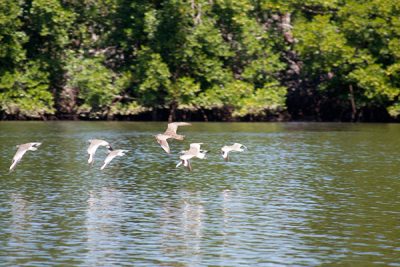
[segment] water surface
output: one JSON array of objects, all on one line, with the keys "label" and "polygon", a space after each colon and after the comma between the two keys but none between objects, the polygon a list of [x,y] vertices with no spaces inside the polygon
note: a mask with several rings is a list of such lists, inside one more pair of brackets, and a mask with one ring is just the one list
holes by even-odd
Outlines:
[{"label": "water surface", "polygon": [[[400,266],[400,125],[390,124],[250,123],[195,123],[189,127],[182,127],[178,130],[187,137],[185,141],[170,141],[172,154],[167,156],[152,137],[165,129],[165,123],[121,122],[0,122],[0,266],[285,266],[317,266],[321,265],[354,266],[378,265]],[[93,168],[87,165],[87,140],[92,138],[106,139],[116,148],[131,150],[124,158],[117,158],[103,171],[99,170],[106,153],[104,148],[98,150]],[[207,159],[192,161],[193,172],[175,168],[180,150],[187,149],[190,142],[203,142],[205,149],[210,151]],[[37,151],[27,153],[14,172],[7,173],[18,144],[33,141],[44,143]],[[231,162],[223,162],[219,148],[234,141],[244,144],[250,149],[246,152],[231,154]]]}]

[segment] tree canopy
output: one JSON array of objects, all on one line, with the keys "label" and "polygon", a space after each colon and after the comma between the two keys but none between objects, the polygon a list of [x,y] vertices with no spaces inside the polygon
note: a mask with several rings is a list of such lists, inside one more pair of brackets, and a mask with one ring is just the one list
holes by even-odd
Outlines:
[{"label": "tree canopy", "polygon": [[51,116],[99,119],[133,116],[157,110],[167,110],[170,121],[176,118],[178,112],[207,112],[220,109],[230,119],[279,117],[284,113],[287,118],[325,120],[378,120],[399,119],[400,112],[400,2],[381,0],[166,0],[159,1],[94,0],[2,0],[0,4],[0,110],[1,118],[44,118]]}]

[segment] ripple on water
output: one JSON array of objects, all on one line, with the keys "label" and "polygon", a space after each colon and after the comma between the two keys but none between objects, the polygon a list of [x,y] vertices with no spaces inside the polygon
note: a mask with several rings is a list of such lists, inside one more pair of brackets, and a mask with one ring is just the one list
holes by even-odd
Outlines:
[{"label": "ripple on water", "polygon": [[[38,151],[28,153],[13,173],[8,174],[9,160],[0,161],[0,261],[8,266],[31,265],[109,266],[116,265],[155,266],[313,266],[336,264],[377,264],[398,266],[400,230],[398,220],[400,213],[399,147],[398,140],[400,126],[392,125],[382,132],[381,125],[316,124],[240,124],[197,123],[179,130],[187,136],[185,141],[171,141],[172,154],[167,156],[152,137],[166,128],[164,123],[111,123],[60,122],[56,123],[3,123],[0,132],[0,158],[10,159],[15,152],[15,144],[36,140],[44,140]],[[115,158],[104,171],[99,170],[106,153],[105,149],[98,150],[93,168],[87,165],[86,145],[89,138],[104,138],[118,148],[131,150],[124,158]],[[190,142],[204,142],[204,149],[211,151],[205,160],[193,160],[193,172],[174,167],[178,161],[178,152],[188,148]],[[224,162],[220,154],[220,147],[236,142],[246,145],[250,149],[242,153],[232,153],[230,162]]]}]

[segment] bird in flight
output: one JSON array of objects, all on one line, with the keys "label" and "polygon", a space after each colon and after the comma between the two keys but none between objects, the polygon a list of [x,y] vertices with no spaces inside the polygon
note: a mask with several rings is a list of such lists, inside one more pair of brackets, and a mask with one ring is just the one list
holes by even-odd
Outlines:
[{"label": "bird in flight", "polygon": [[221,149],[222,157],[223,157],[225,161],[229,161],[229,153],[233,151],[242,152],[246,149],[247,151],[247,147],[243,145],[238,143],[234,143],[233,145],[229,146],[223,146]]},{"label": "bird in flight", "polygon": [[105,159],[104,162],[103,167],[102,165],[101,170],[103,170],[115,157],[120,156],[124,156],[127,151],[128,153],[128,150],[125,150],[118,149],[114,150],[109,150],[109,153]]},{"label": "bird in flight", "polygon": [[12,163],[9,169],[11,173],[12,170],[13,171],[18,163],[22,158],[27,151],[36,151],[37,149],[42,143],[36,142],[30,142],[32,143],[27,143],[15,146],[18,148],[18,149],[16,153],[13,158]]},{"label": "bird in flight", "polygon": [[177,163],[176,168],[182,165],[188,168],[189,171],[193,170],[192,169],[190,160],[195,157],[202,159],[204,159],[206,155],[207,151],[203,150],[201,150],[201,145],[204,143],[191,143],[190,146],[189,150],[180,152],[184,155],[182,155],[180,156],[180,160],[178,164]]},{"label": "bird in flight", "polygon": [[88,149],[87,148],[87,152],[89,155],[88,164],[93,164],[94,158],[95,153],[97,149],[101,146],[105,146],[106,147],[110,150],[112,150],[112,149],[109,143],[103,140],[97,139],[90,139],[89,142],[90,143]]},{"label": "bird in flight", "polygon": [[177,134],[177,130],[179,126],[187,126],[192,124],[185,122],[172,122],[174,123],[169,123],[167,128],[165,132],[161,134],[158,134],[155,136],[157,141],[164,150],[169,154],[170,154],[170,148],[167,139],[171,138],[174,139],[179,140],[183,140],[185,135],[181,135]]}]

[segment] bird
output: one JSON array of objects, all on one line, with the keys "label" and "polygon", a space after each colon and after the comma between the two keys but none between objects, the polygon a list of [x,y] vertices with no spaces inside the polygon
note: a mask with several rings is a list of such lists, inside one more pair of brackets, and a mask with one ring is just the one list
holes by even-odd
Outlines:
[{"label": "bird", "polygon": [[94,156],[96,151],[99,147],[100,146],[105,146],[107,149],[112,150],[112,148],[108,142],[103,140],[97,139],[91,139],[89,140],[88,140],[90,144],[89,145],[87,152],[89,155],[88,164],[89,164],[93,163],[94,159]]},{"label": "bird", "polygon": [[229,161],[229,152],[234,151],[242,152],[246,149],[247,151],[247,147],[243,145],[238,143],[234,143],[233,145],[229,146],[224,146],[221,148],[221,152],[222,156],[223,157],[225,161]]},{"label": "bird", "polygon": [[179,140],[183,140],[185,136],[177,134],[177,130],[179,126],[187,126],[192,124],[185,122],[172,122],[174,123],[169,123],[165,132],[161,134],[158,134],[155,136],[157,141],[165,151],[166,153],[170,154],[170,148],[167,139],[171,138],[174,139]]},{"label": "bird", "polygon": [[120,156],[124,156],[126,152],[130,151],[128,150],[122,150],[120,149],[112,150],[110,148],[109,153],[105,159],[104,162],[103,166],[99,169],[103,170],[115,157]]},{"label": "bird", "polygon": [[37,149],[42,143],[36,142],[29,142],[31,143],[27,143],[15,146],[18,148],[18,149],[16,153],[13,158],[12,163],[9,169],[10,171],[10,172],[14,170],[17,164],[22,158],[27,151],[36,151]]},{"label": "bird", "polygon": [[180,160],[176,166],[177,169],[182,164],[186,167],[191,171],[192,169],[191,165],[190,160],[195,157],[202,159],[204,159],[206,155],[207,151],[203,150],[200,148],[203,143],[191,143],[190,146],[189,150],[185,151],[181,151],[182,154],[184,154],[180,156]]}]

